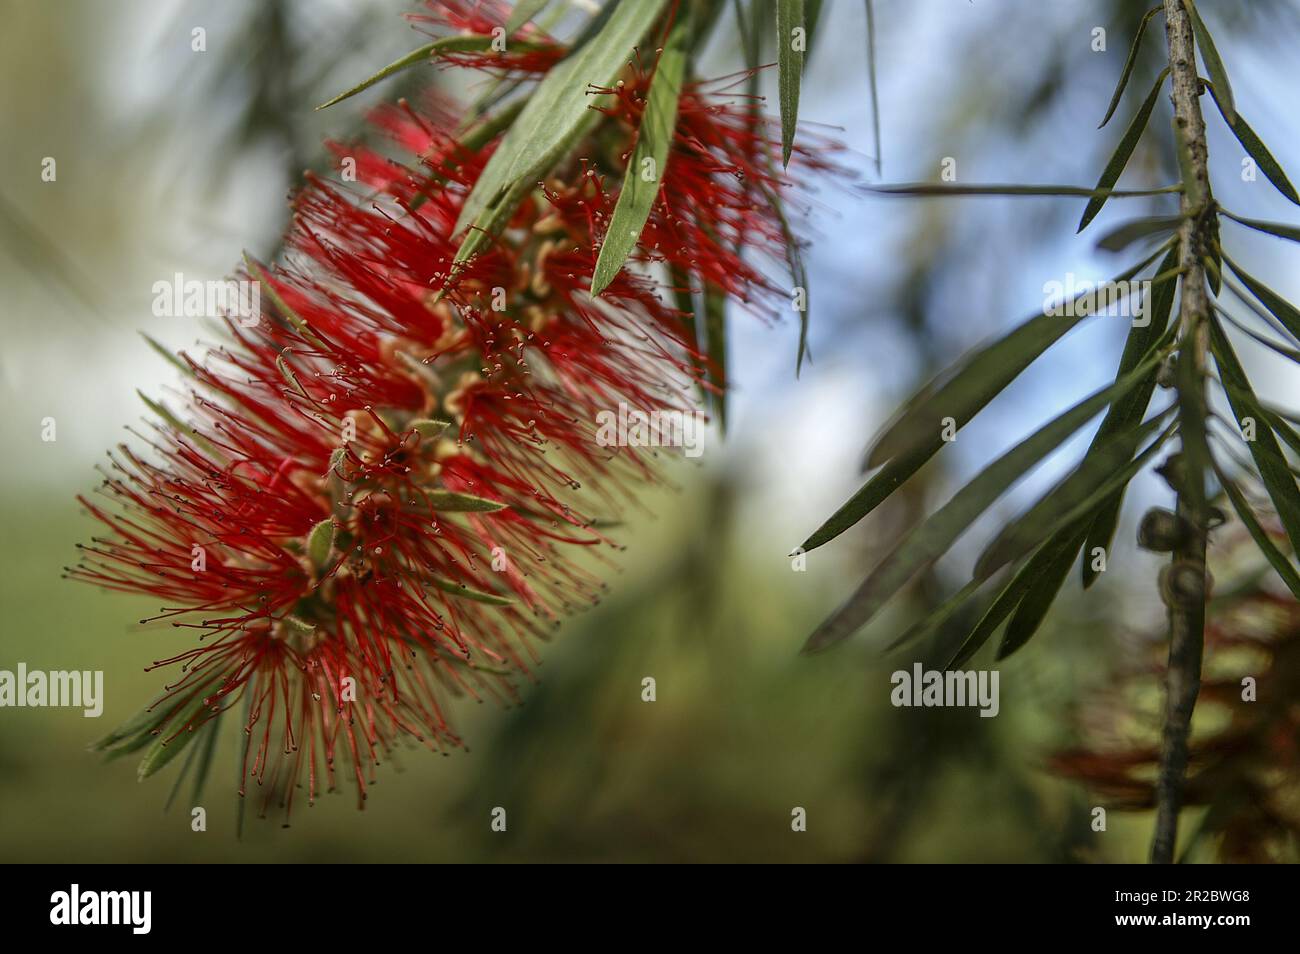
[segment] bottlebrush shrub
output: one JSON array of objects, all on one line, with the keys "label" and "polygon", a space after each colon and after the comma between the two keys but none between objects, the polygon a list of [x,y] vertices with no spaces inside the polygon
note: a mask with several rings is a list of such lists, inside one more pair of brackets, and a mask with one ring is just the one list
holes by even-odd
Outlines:
[{"label": "bottlebrush shrub", "polygon": [[[450,696],[516,702],[551,624],[601,597],[599,569],[614,542],[603,526],[657,471],[645,450],[598,446],[595,415],[622,402],[642,410],[693,410],[697,383],[718,390],[717,361],[697,344],[690,294],[739,300],[757,315],[773,316],[790,293],[763,277],[752,254],[783,255],[791,234],[775,197],[786,186],[773,171],[781,143],[748,105],[689,83],[681,91],[665,172],[637,246],[598,300],[589,294],[595,265],[639,127],[656,64],[634,61],[617,84],[590,91],[597,121],[474,255],[457,262],[463,236],[455,226],[506,125],[491,115],[471,121],[441,100],[381,107],[372,119],[390,143],[384,150],[332,144],[339,158],[355,158],[356,186],[307,177],[278,268],[248,261],[239,278],[260,282],[263,313],[253,328],[227,315],[222,342],[173,360],[189,379],[180,412],[156,402],[143,450],[122,446],[111,454],[98,496],[80,500],[108,531],[85,546],[72,578],[164,600],[156,617],[196,640],[152,667],[175,673],[157,701],[98,745],[112,754],[144,751],[139,775],[151,775],[187,746],[201,785],[224,713],[234,708],[244,735],[240,795],[251,780],[261,787],[259,814],[278,807],[287,818],[299,787],[310,804],[319,792],[350,783],[362,803],[375,766],[404,740],[444,754],[465,744],[450,723]],[[557,56],[510,59],[512,76],[545,75]],[[459,66],[500,68],[490,53],[461,52]],[[805,169],[827,168],[816,151],[798,148]],[[555,43],[530,26],[523,35],[542,48]],[[497,22],[466,23],[481,34]]]}]

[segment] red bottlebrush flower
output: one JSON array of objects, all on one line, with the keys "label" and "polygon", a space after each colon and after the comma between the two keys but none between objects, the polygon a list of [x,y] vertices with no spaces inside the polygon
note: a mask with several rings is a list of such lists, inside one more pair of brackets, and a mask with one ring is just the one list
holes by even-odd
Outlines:
[{"label": "red bottlebrush flower", "polygon": [[[656,468],[638,448],[601,446],[596,434],[599,413],[620,406],[691,413],[702,357],[686,323],[647,272],[660,265],[758,308],[782,293],[746,259],[745,250],[779,254],[790,238],[774,205],[776,142],[753,116],[695,86],[684,92],[668,176],[635,254],[597,303],[588,290],[613,201],[607,186],[630,150],[650,76],[636,68],[622,86],[596,93],[607,116],[576,155],[521,204],[505,232],[456,269],[456,218],[499,138],[469,149],[452,134],[457,114],[441,102],[378,109],[373,124],[419,162],[403,164],[373,149],[332,145],[336,154],[353,158],[364,195],[310,176],[298,197],[283,264],[271,272],[251,262],[241,278],[258,283],[264,308],[253,328],[227,317],[228,342],[180,362],[191,383],[179,418],[158,404],[148,458],[124,447],[111,458],[100,502],[82,501],[109,532],[85,548],[72,577],[165,600],[156,621],[199,631],[199,645],[153,665],[179,665],[181,674],[140,718],[104,741],[105,747],[151,748],[140,771],[148,775],[233,708],[246,736],[241,795],[250,779],[263,788],[262,812],[277,804],[287,817],[299,784],[309,800],[349,777],[363,800],[371,768],[403,739],[443,752],[463,745],[446,718],[448,694],[515,700],[545,626],[598,599],[604,586],[589,564],[610,541],[598,527]],[[499,24],[501,4],[439,4],[442,22],[479,34]],[[814,169],[826,163],[800,150]]]}]

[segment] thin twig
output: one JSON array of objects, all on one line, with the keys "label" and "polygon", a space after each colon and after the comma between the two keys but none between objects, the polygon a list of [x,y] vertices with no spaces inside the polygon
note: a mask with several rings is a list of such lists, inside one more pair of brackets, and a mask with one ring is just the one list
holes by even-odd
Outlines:
[{"label": "thin twig", "polygon": [[1191,718],[1199,691],[1205,618],[1207,511],[1205,496],[1203,459],[1188,442],[1199,441],[1200,452],[1206,452],[1204,434],[1194,435],[1188,429],[1204,425],[1206,406],[1205,375],[1208,334],[1209,301],[1202,257],[1207,219],[1201,212],[1212,208],[1205,129],[1199,102],[1201,89],[1196,68],[1193,32],[1183,0],[1164,0],[1175,131],[1181,153],[1185,187],[1179,202],[1185,217],[1180,228],[1180,264],[1185,270],[1181,284],[1179,320],[1181,328],[1179,403],[1183,438],[1182,468],[1171,480],[1177,492],[1177,511],[1187,524],[1186,542],[1175,550],[1161,590],[1168,609],[1170,642],[1166,680],[1166,708],[1156,792],[1156,823],[1150,858],[1153,863],[1173,863],[1187,762]]}]

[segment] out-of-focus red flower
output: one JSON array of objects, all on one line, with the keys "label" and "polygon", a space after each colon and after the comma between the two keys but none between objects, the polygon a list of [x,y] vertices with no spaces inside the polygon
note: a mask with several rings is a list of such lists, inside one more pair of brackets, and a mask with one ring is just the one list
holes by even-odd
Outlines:
[{"label": "out-of-focus red flower", "polygon": [[[1231,595],[1221,598],[1206,622],[1204,671],[1191,743],[1183,798],[1186,809],[1205,809],[1194,826],[1194,844],[1211,846],[1220,861],[1246,863],[1294,860],[1300,826],[1300,610],[1291,594],[1280,594],[1256,574]],[[1160,692],[1151,688],[1165,670],[1167,646],[1161,639],[1142,642],[1114,671],[1106,686],[1088,697],[1080,716],[1081,745],[1055,754],[1048,762],[1054,773],[1086,783],[1110,808],[1133,811],[1153,810],[1159,760]],[[1241,533],[1235,544],[1220,553],[1216,574],[1221,574],[1242,555],[1257,559],[1255,547]],[[1284,547],[1285,535],[1275,526],[1273,534]]]}]

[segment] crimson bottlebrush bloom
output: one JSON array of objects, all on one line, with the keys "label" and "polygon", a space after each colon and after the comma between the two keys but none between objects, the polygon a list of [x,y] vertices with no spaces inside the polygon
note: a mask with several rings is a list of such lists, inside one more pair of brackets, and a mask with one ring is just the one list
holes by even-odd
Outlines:
[{"label": "crimson bottlebrush bloom", "polygon": [[[597,415],[617,406],[693,413],[704,357],[652,270],[663,267],[772,315],[787,293],[766,279],[747,253],[782,254],[789,235],[774,202],[776,141],[752,112],[698,84],[684,90],[666,180],[632,259],[596,302],[588,292],[621,169],[632,147],[653,63],[592,98],[609,119],[521,205],[504,232],[455,270],[457,217],[500,137],[472,150],[461,143],[458,112],[439,100],[379,108],[371,119],[391,144],[387,151],[332,143],[336,156],[354,160],[357,184],[307,177],[278,268],[250,264],[239,278],[260,282],[263,313],[252,328],[229,316],[225,341],[179,361],[188,381],[180,414],[159,405],[145,452],[123,447],[112,455],[99,496],[81,502],[109,531],[86,546],[71,577],[163,600],[155,621],[197,633],[197,643],[154,666],[179,669],[153,707],[104,741],[105,748],[150,748],[140,772],[148,775],[230,709],[244,731],[242,795],[251,781],[262,788],[261,812],[278,805],[287,816],[300,785],[308,800],[349,780],[363,800],[373,767],[404,739],[444,753],[464,745],[449,723],[446,699],[460,695],[514,702],[550,625],[601,597],[598,565],[614,544],[600,528],[657,470],[645,449],[600,445]],[[501,4],[438,4],[441,22],[482,34],[501,24]],[[520,60],[510,69],[542,71],[549,65]],[[800,149],[810,167],[826,164]]]}]

